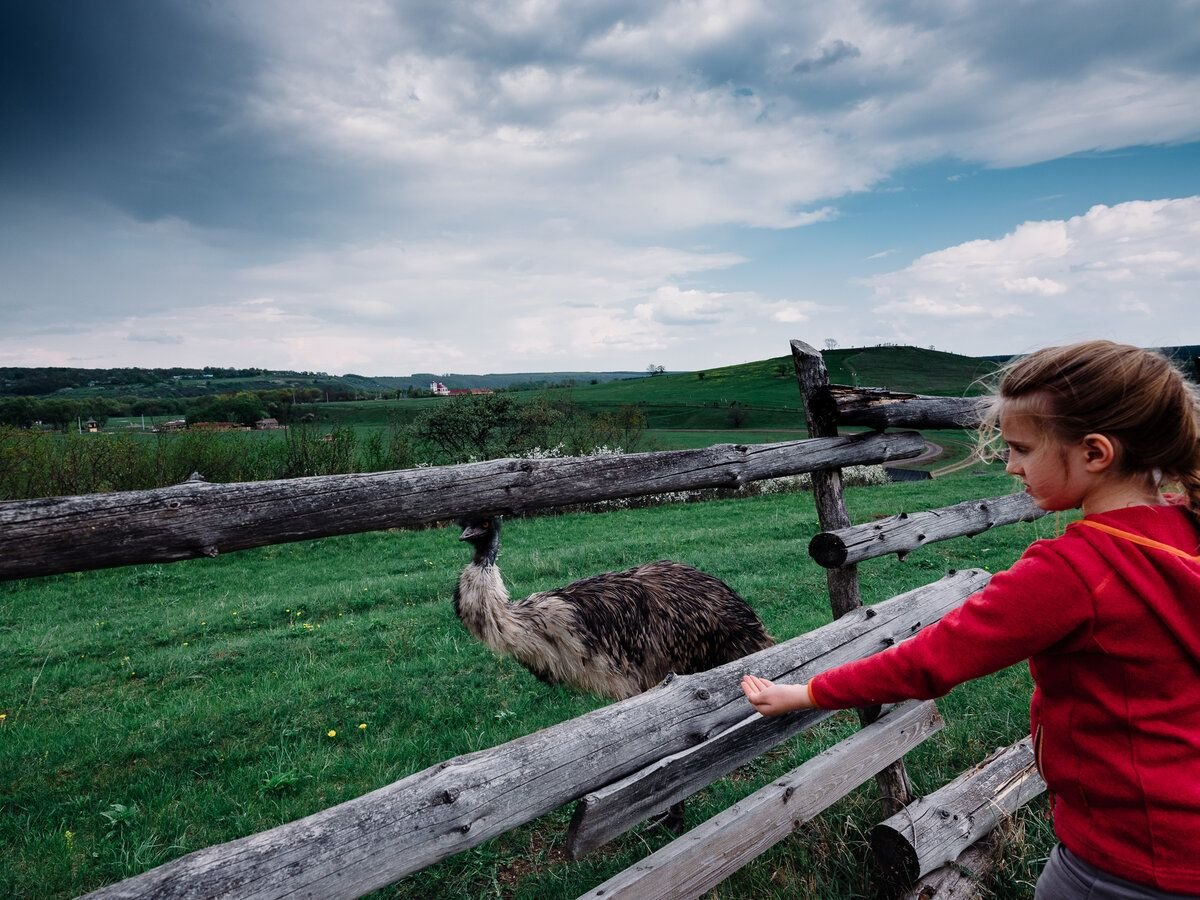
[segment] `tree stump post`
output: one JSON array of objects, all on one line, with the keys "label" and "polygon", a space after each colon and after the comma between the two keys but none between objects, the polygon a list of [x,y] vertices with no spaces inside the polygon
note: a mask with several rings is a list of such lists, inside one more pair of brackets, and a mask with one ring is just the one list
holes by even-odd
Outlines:
[{"label": "tree stump post", "polygon": [[[838,435],[838,409],[830,386],[827,368],[819,351],[802,341],[794,340],[790,342],[794,366],[804,407],[809,437],[832,437]],[[846,507],[840,468],[811,472],[813,494],[820,526],[824,532],[847,528],[852,524]],[[837,618],[862,605],[856,564],[827,569],[827,581],[833,617]],[[891,815],[907,806],[914,798],[914,790],[902,759],[889,766],[876,775],[886,815]],[[869,724],[878,714],[878,708],[859,710],[860,723]]]}]

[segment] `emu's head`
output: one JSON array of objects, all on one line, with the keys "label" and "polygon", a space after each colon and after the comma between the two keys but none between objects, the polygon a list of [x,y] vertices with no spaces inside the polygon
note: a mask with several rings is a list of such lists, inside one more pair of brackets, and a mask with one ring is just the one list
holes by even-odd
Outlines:
[{"label": "emu's head", "polygon": [[468,542],[475,548],[474,561],[477,565],[494,565],[499,548],[501,523],[501,516],[472,516],[461,519],[459,523],[464,529],[459,539]]}]

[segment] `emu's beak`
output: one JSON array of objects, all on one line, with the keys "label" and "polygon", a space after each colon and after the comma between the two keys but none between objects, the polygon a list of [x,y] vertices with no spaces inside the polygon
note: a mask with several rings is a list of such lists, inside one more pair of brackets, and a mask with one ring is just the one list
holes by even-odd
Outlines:
[{"label": "emu's beak", "polygon": [[471,540],[480,536],[486,533],[484,529],[478,526],[473,525],[465,528],[458,540],[463,541]]}]

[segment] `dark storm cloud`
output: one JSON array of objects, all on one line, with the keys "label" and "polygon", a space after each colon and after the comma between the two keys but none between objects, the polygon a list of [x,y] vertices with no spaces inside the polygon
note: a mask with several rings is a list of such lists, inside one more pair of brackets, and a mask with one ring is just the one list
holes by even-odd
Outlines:
[{"label": "dark storm cloud", "polygon": [[875,6],[879,20],[938,33],[945,44],[970,63],[1023,80],[1071,78],[1100,67],[1110,68],[1131,63],[1140,68],[1187,75],[1195,73],[1199,61],[1197,38],[1200,34],[1200,18],[1193,3],[1130,4],[1127,0],[1082,0],[1026,6],[981,3],[958,7],[948,4],[931,4],[922,0],[903,0]]},{"label": "dark storm cloud", "polygon": [[551,10],[552,15],[523,21],[518,14],[495,5],[480,4],[471,0],[454,0],[435,4],[391,3],[394,14],[414,46],[434,55],[463,55],[489,68],[504,68],[529,64],[576,64],[580,49],[593,39],[606,34],[619,25],[638,26],[653,18],[657,11],[656,5],[634,0],[621,0],[584,4],[569,4]]},{"label": "dark storm cloud", "polygon": [[256,62],[252,49],[206,5],[173,2],[29,0],[0,7],[0,132],[0,185],[10,195],[102,199],[143,220],[174,216],[197,224],[245,229],[266,226],[286,231],[290,209],[296,201],[336,187],[327,183],[331,173],[315,178],[308,167],[243,124],[241,107],[254,79]]},{"label": "dark storm cloud", "polygon": [[793,67],[793,72],[799,74],[807,74],[825,69],[837,63],[842,60],[855,58],[861,55],[860,49],[848,42],[841,40],[836,40],[831,44],[822,48],[820,56],[816,58],[803,60]]}]

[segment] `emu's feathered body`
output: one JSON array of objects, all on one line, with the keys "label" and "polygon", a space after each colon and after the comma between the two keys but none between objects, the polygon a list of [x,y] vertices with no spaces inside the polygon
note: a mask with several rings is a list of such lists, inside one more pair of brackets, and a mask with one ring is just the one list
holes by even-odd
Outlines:
[{"label": "emu's feathered body", "polygon": [[499,519],[468,520],[462,538],[475,546],[475,559],[462,571],[454,595],[456,613],[470,632],[495,651],[513,656],[539,678],[618,699],[629,697],[653,687],[670,673],[683,674],[706,670],[774,644],[757,615],[735,591],[714,576],[672,561],[658,561],[621,572],[604,573],[512,602],[495,561],[499,546]]}]

